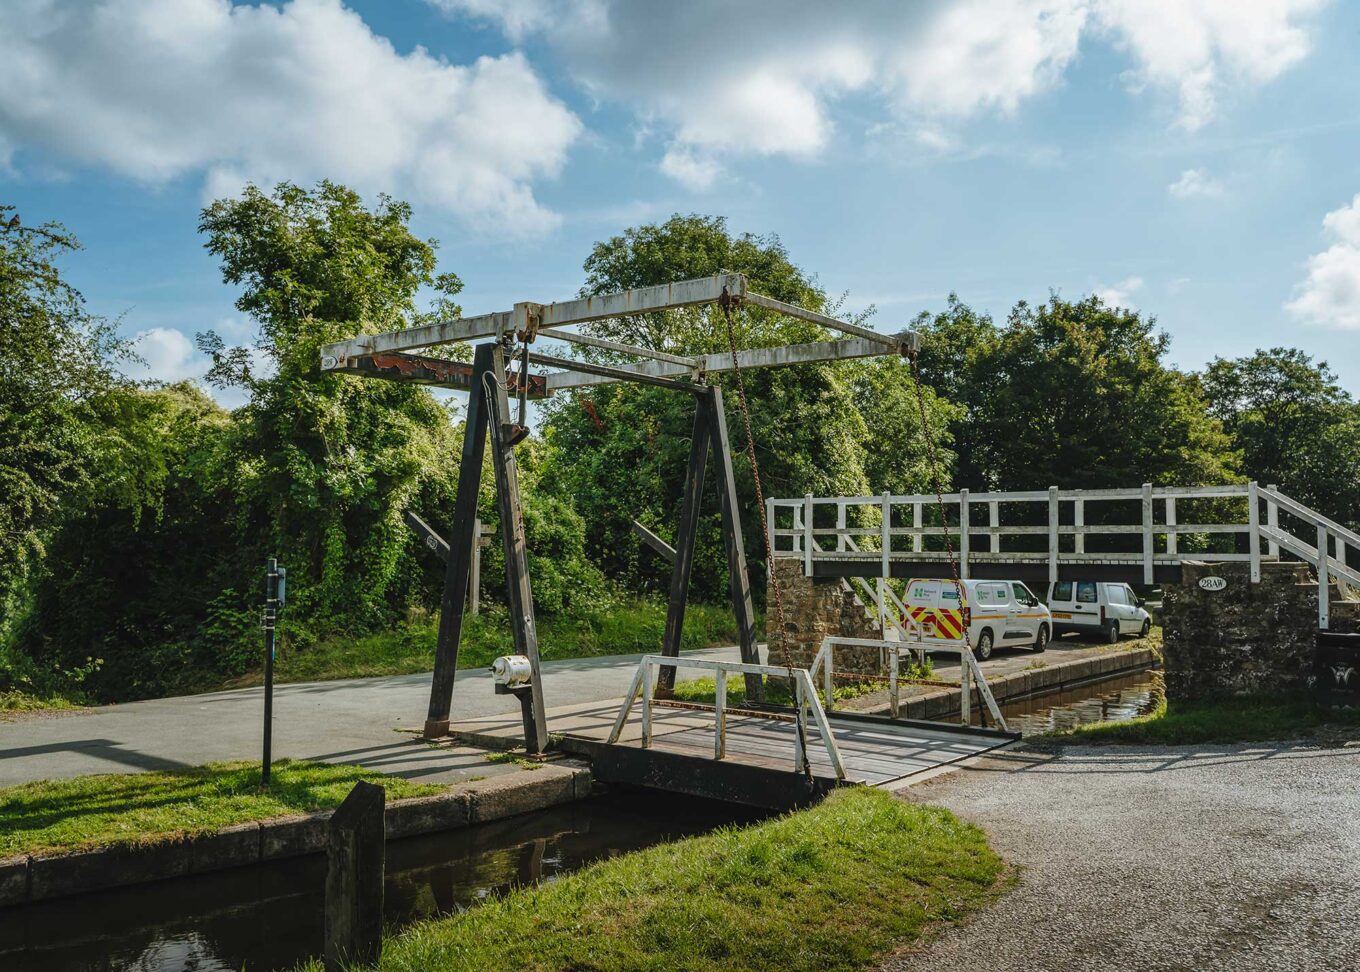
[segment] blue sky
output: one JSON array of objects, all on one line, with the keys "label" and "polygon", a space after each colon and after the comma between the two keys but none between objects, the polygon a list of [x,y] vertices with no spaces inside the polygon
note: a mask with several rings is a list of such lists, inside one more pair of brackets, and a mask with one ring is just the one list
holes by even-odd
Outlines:
[{"label": "blue sky", "polygon": [[1097,293],[1156,317],[1173,338],[1172,361],[1185,368],[1283,343],[1327,359],[1352,393],[1360,392],[1360,4],[1307,0],[967,0],[933,3],[650,3],[459,0],[298,0],[259,9],[217,0],[8,0],[0,11],[0,199],[16,205],[26,222],[60,219],[86,243],[69,272],[97,311],[120,316],[161,379],[198,375],[204,367],[188,340],[209,327],[241,340],[250,334],[195,229],[200,206],[244,182],[331,177],[371,194],[384,191],[413,202],[417,232],[440,240],[441,267],[462,276],[468,313],[574,295],[592,242],[676,211],[727,215],[734,230],[779,233],[794,259],[855,309],[877,303],[876,327],[897,331],[920,311],[941,309],[950,293],[1001,318],[1016,300]]}]

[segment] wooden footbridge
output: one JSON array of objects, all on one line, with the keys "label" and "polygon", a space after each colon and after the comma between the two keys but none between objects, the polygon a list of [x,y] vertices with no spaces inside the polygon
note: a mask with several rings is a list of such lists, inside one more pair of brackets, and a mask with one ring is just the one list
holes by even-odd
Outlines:
[{"label": "wooden footbridge", "polygon": [[1143,486],[1130,488],[1049,490],[880,496],[773,498],[767,499],[768,542],[775,558],[799,560],[807,577],[844,578],[862,599],[882,607],[887,578],[949,577],[950,547],[961,577],[1013,579],[1039,584],[1062,580],[1104,580],[1149,585],[1179,581],[1183,563],[1247,562],[1253,584],[1260,581],[1262,562],[1298,558],[1313,567],[1319,588],[1319,627],[1329,628],[1328,606],[1334,584],[1360,589],[1360,535],[1271,487],[1250,483],[1216,486]]}]

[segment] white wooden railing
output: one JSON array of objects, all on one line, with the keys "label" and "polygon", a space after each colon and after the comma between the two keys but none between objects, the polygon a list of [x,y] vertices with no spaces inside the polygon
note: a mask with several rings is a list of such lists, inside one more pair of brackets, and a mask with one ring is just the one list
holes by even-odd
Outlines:
[{"label": "white wooden railing", "polygon": [[[1320,628],[1327,629],[1330,582],[1360,587],[1360,535],[1270,487],[1247,484],[1185,487],[1143,485],[1135,488],[1014,491],[971,493],[965,489],[941,497],[961,577],[969,577],[972,565],[983,563],[1046,564],[1049,581],[1057,581],[1061,564],[1122,564],[1145,584],[1154,584],[1155,567],[1188,562],[1249,562],[1251,582],[1260,582],[1261,562],[1289,555],[1311,564],[1318,575]],[[802,559],[805,573],[812,575],[817,561],[859,561],[879,565],[880,582],[872,597],[880,618],[892,616],[891,606],[884,603],[892,561],[947,561],[942,539],[947,530],[930,511],[941,502],[934,494],[894,495],[886,493],[878,496],[775,498],[766,500],[771,547],[776,557]],[[1179,502],[1245,500],[1243,514],[1233,521],[1181,522]],[[1140,513],[1123,522],[1087,522],[1092,505],[1137,502]],[[1017,504],[1044,509],[1043,523],[1003,523],[1000,512]],[[1135,550],[1101,550],[1097,537],[1138,537]],[[1181,538],[1196,535],[1196,546],[1214,545],[1227,538],[1233,550],[1182,549]],[[1281,513],[1303,524],[1305,537],[1281,524]],[[1025,538],[1024,545],[1043,549],[1017,549],[1014,538]],[[986,550],[977,547],[978,538],[986,537]]]}]

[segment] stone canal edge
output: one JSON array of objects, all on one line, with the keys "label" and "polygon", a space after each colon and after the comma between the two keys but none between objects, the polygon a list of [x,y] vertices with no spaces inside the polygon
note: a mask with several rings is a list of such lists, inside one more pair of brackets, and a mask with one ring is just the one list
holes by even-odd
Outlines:
[{"label": "stone canal edge", "polygon": [[[326,846],[329,810],[233,825],[213,833],[142,845],[119,845],[72,852],[56,852],[0,858],[0,908],[323,852]],[[392,801],[385,809],[386,834],[389,840],[463,828],[584,799],[592,794],[592,773],[586,765],[569,761],[558,761],[495,777],[456,784],[440,794]]]}]

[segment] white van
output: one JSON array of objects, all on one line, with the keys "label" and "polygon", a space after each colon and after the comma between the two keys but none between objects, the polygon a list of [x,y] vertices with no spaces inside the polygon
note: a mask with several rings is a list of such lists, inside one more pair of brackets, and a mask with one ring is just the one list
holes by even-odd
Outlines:
[{"label": "white van", "polygon": [[1051,612],[1055,634],[1077,632],[1090,636],[1095,635],[1110,643],[1115,643],[1124,634],[1146,637],[1151,628],[1151,616],[1141,605],[1141,601],[1127,584],[1114,582],[1080,581],[1050,582],[1048,593],[1048,606]]},{"label": "white van", "polygon": [[1053,629],[1049,609],[1020,581],[965,579],[958,581],[965,599],[961,606],[953,580],[924,578],[909,580],[903,602],[909,615],[923,626],[927,636],[956,639],[962,636],[964,609],[969,610],[968,640],[977,658],[985,660],[990,657],[995,646],[1024,645],[1039,653],[1045,650]]}]

